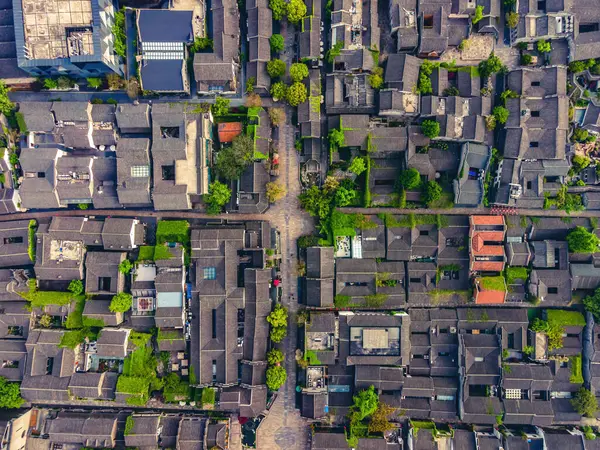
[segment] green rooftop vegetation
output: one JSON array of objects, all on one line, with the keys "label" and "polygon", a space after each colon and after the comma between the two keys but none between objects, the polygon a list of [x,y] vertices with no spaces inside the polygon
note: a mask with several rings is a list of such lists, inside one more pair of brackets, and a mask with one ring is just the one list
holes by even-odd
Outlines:
[{"label": "green rooftop vegetation", "polygon": [[141,246],[139,250],[138,261],[153,261],[169,259],[173,257],[173,256],[169,249],[166,245],[158,245],[154,246]]},{"label": "green rooftop vegetation", "polygon": [[507,285],[517,284],[518,280],[520,280],[524,283],[528,279],[529,273],[529,269],[525,267],[507,267],[505,270],[505,276]]},{"label": "green rooftop vegetation", "polygon": [[553,324],[563,326],[585,326],[586,322],[585,318],[581,312],[575,311],[561,310],[549,309],[545,311],[547,320],[551,325]]},{"label": "green rooftop vegetation", "polygon": [[570,372],[571,370],[570,382],[574,384],[583,384],[584,380],[582,374],[582,358],[581,354],[569,357],[570,363]]}]

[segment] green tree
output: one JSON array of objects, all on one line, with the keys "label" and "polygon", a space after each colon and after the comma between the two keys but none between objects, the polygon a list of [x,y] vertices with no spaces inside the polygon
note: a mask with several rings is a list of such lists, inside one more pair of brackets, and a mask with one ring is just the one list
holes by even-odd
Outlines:
[{"label": "green tree", "polygon": [[220,213],[223,206],[229,202],[231,195],[231,190],[228,185],[219,182],[219,181],[215,181],[209,185],[209,193],[204,195],[204,201],[207,205],[207,213],[212,215],[216,215]]},{"label": "green tree", "polygon": [[506,23],[509,28],[513,29],[517,27],[519,20],[519,14],[515,12],[508,12],[505,17],[506,19]]},{"label": "green tree", "polygon": [[362,157],[355,157],[352,161],[348,169],[351,172],[358,176],[359,175],[365,171],[366,169],[365,159]]},{"label": "green tree", "polygon": [[10,382],[4,377],[0,377],[0,409],[15,409],[20,408],[24,401],[20,394],[19,384]]},{"label": "green tree", "polygon": [[437,182],[432,180],[428,182],[425,186],[421,196],[422,201],[428,205],[435,201],[440,200],[442,193],[442,188]]},{"label": "green tree", "polygon": [[572,406],[579,414],[586,417],[593,418],[598,410],[598,405],[597,400],[595,396],[592,392],[588,390],[583,387],[581,387],[577,392],[575,396],[571,401]]},{"label": "green tree", "polygon": [[109,306],[109,310],[112,312],[119,312],[123,313],[130,310],[132,306],[132,295],[122,292],[117,294],[113,297]]},{"label": "green tree", "polygon": [[351,204],[353,200],[358,196],[356,190],[348,189],[344,187],[339,187],[335,192],[334,197],[334,201],[336,206],[341,207],[347,206]]},{"label": "green tree", "polygon": [[288,88],[286,84],[280,81],[279,82],[273,83],[271,87],[270,92],[271,96],[276,100],[281,100],[286,98]]},{"label": "green tree", "polygon": [[322,219],[328,217],[331,210],[331,206],[332,196],[324,193],[317,186],[313,185],[299,196],[300,203],[303,208],[308,211],[310,215],[322,218]]},{"label": "green tree", "polygon": [[267,361],[269,365],[275,365],[284,361],[284,357],[283,353],[279,350],[275,348],[273,348],[267,352]]},{"label": "green tree", "polygon": [[127,259],[125,259],[119,264],[118,271],[126,275],[130,273],[133,267],[133,266],[132,262]]},{"label": "green tree", "polygon": [[[273,126],[276,127],[285,122],[286,118],[285,110],[282,108],[276,107],[272,107],[268,109],[268,111],[269,117]],[[284,96],[285,98],[285,94],[284,92]]]},{"label": "green tree", "polygon": [[520,96],[517,93],[509,89],[505,89],[501,94],[500,97],[503,104],[506,104],[506,100],[508,99],[517,98]]},{"label": "green tree", "polygon": [[285,45],[283,36],[280,34],[273,34],[269,39],[271,51],[276,52],[280,52],[284,50],[284,45]]},{"label": "green tree", "polygon": [[245,169],[253,159],[254,149],[254,142],[251,137],[244,135],[240,135],[234,139],[231,146],[219,151],[217,155],[216,168],[218,173],[225,178],[230,180],[234,180],[239,178]]},{"label": "green tree", "polygon": [[56,79],[52,78],[47,78],[43,80],[43,84],[44,88],[50,90],[59,88],[58,87],[58,83]]},{"label": "green tree", "polygon": [[270,340],[276,343],[280,343],[286,336],[287,334],[287,327],[272,327],[270,333]]},{"label": "green tree", "polygon": [[432,139],[438,137],[440,133],[440,125],[437,121],[433,120],[426,120],[421,124],[421,128],[423,135]]},{"label": "green tree", "polygon": [[595,290],[594,295],[589,295],[584,298],[583,302],[585,309],[593,314],[596,321],[600,321],[600,288]]},{"label": "green tree", "polygon": [[475,10],[474,15],[472,18],[472,24],[474,25],[476,24],[483,19],[483,13],[484,7],[480,5],[478,5]]},{"label": "green tree", "polygon": [[[573,170],[576,174],[580,172],[586,168],[591,164],[591,160],[588,157],[580,155],[574,155],[572,159],[572,168]],[[586,131],[587,134],[587,130],[583,130]]]},{"label": "green tree", "polygon": [[267,64],[267,72],[271,78],[279,78],[285,75],[286,71],[286,66],[285,62],[280,59],[271,59]]},{"label": "green tree", "polygon": [[284,185],[280,182],[269,182],[265,184],[266,192],[266,197],[270,203],[274,203],[280,200],[286,195],[287,191]]},{"label": "green tree", "polygon": [[481,76],[485,78],[492,74],[499,72],[502,68],[502,63],[499,57],[496,56],[494,52],[492,52],[487,60],[481,61],[479,64],[479,71]]},{"label": "green tree", "polygon": [[294,82],[289,88],[286,95],[286,98],[289,105],[294,107],[300,104],[305,102],[307,98],[307,88],[303,83],[299,82]]},{"label": "green tree", "polygon": [[409,168],[409,169],[402,171],[399,177],[399,182],[402,188],[406,190],[416,189],[421,183],[421,179],[420,174],[417,169],[413,168]]},{"label": "green tree", "polygon": [[212,106],[211,109],[214,116],[222,116],[227,115],[229,111],[230,99],[220,96],[215,97],[215,102]]},{"label": "green tree", "polygon": [[0,113],[7,115],[14,109],[14,104],[9,100],[8,95],[9,90],[5,85],[4,81],[0,80]]},{"label": "green tree", "polygon": [[594,233],[590,232],[585,228],[581,226],[578,226],[571,230],[567,236],[569,251],[575,253],[594,253],[598,251],[598,245],[600,244],[600,240]]},{"label": "green tree", "polygon": [[[589,138],[589,134],[588,130],[581,128],[576,128],[573,133],[571,139],[574,142],[578,142],[583,143],[587,142],[588,136]],[[576,155],[573,159],[576,159],[574,158],[580,155]]]},{"label": "green tree", "polygon": [[69,283],[68,290],[76,296],[82,294],[84,291],[84,286],[82,281],[80,280],[73,280]]},{"label": "green tree", "polygon": [[337,148],[340,148],[344,146],[345,142],[345,137],[344,132],[334,128],[329,131],[328,137],[330,144]]},{"label": "green tree", "polygon": [[396,409],[382,402],[379,402],[378,406],[371,418],[368,425],[368,429],[369,433],[383,433],[394,428],[394,425],[389,422],[388,417],[392,415]]},{"label": "green tree", "polygon": [[362,421],[367,417],[372,415],[377,409],[379,404],[379,399],[377,394],[374,389],[374,385],[369,387],[370,388],[360,391],[357,395],[353,396],[353,401],[354,403],[351,407],[353,411],[357,413],[358,420]]},{"label": "green tree", "polygon": [[497,123],[504,124],[507,122],[509,115],[509,110],[506,108],[502,106],[495,106],[493,110],[493,116],[495,119]]},{"label": "green tree", "polygon": [[103,80],[100,78],[88,78],[86,79],[88,87],[95,89],[96,89],[100,88],[103,84]]},{"label": "green tree", "polygon": [[531,64],[533,59],[531,55],[527,54],[522,54],[520,60],[520,64],[525,66]]},{"label": "green tree", "polygon": [[282,386],[283,386],[287,378],[287,374],[285,368],[282,366],[272,366],[267,369],[266,374],[266,383],[267,387],[271,390],[278,390]]},{"label": "green tree", "polygon": [[287,13],[288,21],[293,24],[296,24],[306,16],[307,12],[307,8],[305,2],[302,0],[290,0],[287,5]]},{"label": "green tree", "polygon": [[272,15],[275,20],[279,21],[283,19],[287,12],[287,3],[283,0],[269,0],[269,7],[272,11]]},{"label": "green tree", "polygon": [[196,53],[206,49],[213,48],[213,40],[209,38],[205,37],[196,37],[193,43],[190,47],[191,54],[192,53]]},{"label": "green tree", "polygon": [[374,89],[380,89],[382,86],[384,82],[383,75],[383,68],[381,67],[375,67],[370,75],[368,75],[368,81],[370,86]]},{"label": "green tree", "polygon": [[90,204],[86,203],[80,203],[76,206],[81,210],[85,210],[89,209]]},{"label": "green tree", "polygon": [[275,305],[275,306],[272,312],[267,316],[266,320],[270,323],[272,327],[287,327],[288,313],[287,308],[284,307],[279,303]]},{"label": "green tree", "polygon": [[246,92],[247,94],[251,94],[254,93],[254,89],[256,82],[256,77],[249,77],[246,82]]},{"label": "green tree", "polygon": [[293,63],[290,68],[290,76],[293,82],[297,82],[301,81],[309,76],[309,71],[307,65],[303,63]]},{"label": "green tree", "polygon": [[537,49],[539,53],[547,53],[551,52],[551,46],[550,42],[543,40],[539,40],[541,41],[537,41]]}]

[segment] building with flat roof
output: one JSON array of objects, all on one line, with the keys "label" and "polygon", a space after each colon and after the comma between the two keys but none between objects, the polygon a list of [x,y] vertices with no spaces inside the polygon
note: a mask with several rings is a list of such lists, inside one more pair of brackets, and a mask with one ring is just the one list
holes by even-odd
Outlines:
[{"label": "building with flat roof", "polygon": [[80,78],[93,77],[110,73],[123,74],[121,59],[115,52],[112,28],[115,22],[116,8],[112,0],[51,0],[47,1],[29,0],[13,0],[13,10],[18,66],[33,76],[50,76],[67,75]]}]

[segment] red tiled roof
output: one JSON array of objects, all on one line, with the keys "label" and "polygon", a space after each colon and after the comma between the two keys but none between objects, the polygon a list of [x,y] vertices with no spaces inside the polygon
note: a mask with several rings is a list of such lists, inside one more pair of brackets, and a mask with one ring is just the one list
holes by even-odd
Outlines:
[{"label": "red tiled roof", "polygon": [[475,304],[503,304],[505,301],[505,297],[506,293],[502,291],[477,291],[476,289],[475,296]]},{"label": "red tiled roof", "polygon": [[471,271],[490,271],[499,272],[504,269],[504,262],[500,261],[472,261]]},{"label": "red tiled roof", "polygon": [[474,225],[504,225],[504,216],[490,216],[484,215],[486,216],[471,216],[471,223]]},{"label": "red tiled roof", "polygon": [[220,143],[224,143],[233,142],[234,138],[240,135],[243,130],[243,126],[241,122],[224,122],[218,124],[218,134]]}]

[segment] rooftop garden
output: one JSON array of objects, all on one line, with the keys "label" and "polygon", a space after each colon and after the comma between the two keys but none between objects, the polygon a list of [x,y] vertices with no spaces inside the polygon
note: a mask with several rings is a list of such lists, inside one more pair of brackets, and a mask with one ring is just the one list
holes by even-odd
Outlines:
[{"label": "rooftop garden", "polygon": [[490,291],[506,291],[506,285],[504,277],[500,276],[493,276],[489,277],[481,277],[478,279],[480,287],[485,290]]}]

